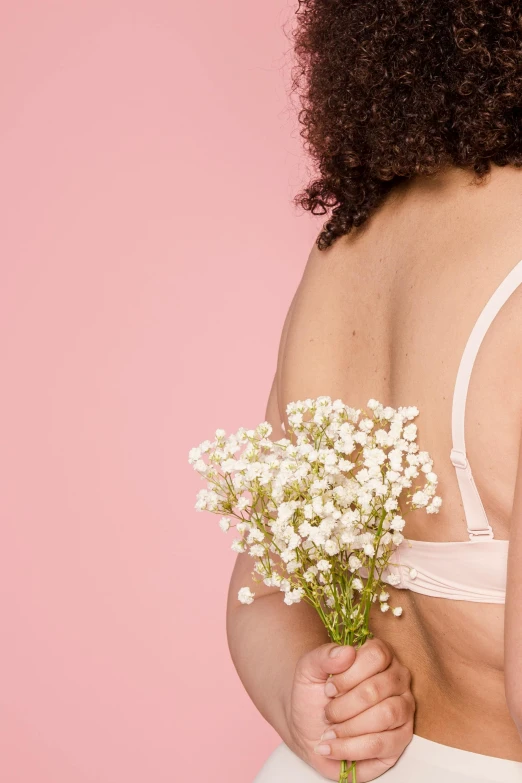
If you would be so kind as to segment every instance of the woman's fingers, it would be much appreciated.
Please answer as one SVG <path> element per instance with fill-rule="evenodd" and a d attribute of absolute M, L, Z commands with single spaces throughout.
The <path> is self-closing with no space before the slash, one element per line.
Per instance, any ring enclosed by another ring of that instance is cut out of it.
<path fill-rule="evenodd" d="M 355 659 L 349 668 L 334 674 L 328 681 L 325 687 L 325 695 L 332 696 L 347 692 L 370 677 L 388 668 L 394 659 L 394 654 L 390 646 L 383 640 L 376 638 L 372 638 L 356 651 Z"/>
<path fill-rule="evenodd" d="M 405 691 L 403 694 L 392 696 L 382 701 L 352 718 L 341 722 L 329 725 L 324 734 L 330 732 L 338 738 L 356 737 L 361 735 L 380 732 L 396 728 L 412 720 L 415 712 L 415 701 L 410 691 Z"/>
<path fill-rule="evenodd" d="M 409 669 L 394 659 L 392 663 L 387 669 L 372 676 L 357 685 L 347 692 L 331 699 L 326 706 L 324 711 L 326 722 L 337 724 L 348 720 L 383 701 L 391 696 L 398 696 L 409 690 L 411 678 Z"/>
<path fill-rule="evenodd" d="M 301 657 L 296 664 L 295 675 L 296 679 L 307 684 L 312 683 L 316 683 L 320 685 L 332 674 L 335 676 L 338 672 L 348 670 L 353 663 L 356 657 L 356 651 L 354 647 L 347 645 L 341 646 L 334 643 L 325 643 L 314 649 L 306 652 Z"/>
<path fill-rule="evenodd" d="M 413 719 L 396 728 L 380 732 L 364 734 L 356 737 L 338 738 L 321 741 L 314 749 L 316 753 L 331 759 L 355 761 L 375 759 L 383 759 L 387 762 L 393 763 L 400 756 L 411 739 L 413 734 Z"/>
<path fill-rule="evenodd" d="M 351 665 L 332 673 L 325 685 L 325 694 L 329 699 L 324 711 L 324 720 L 327 726 L 322 738 L 316 743 L 315 752 L 323 756 L 323 763 L 327 765 L 337 760 L 357 761 L 357 782 L 362 783 L 372 780 L 394 765 L 412 738 L 415 701 L 410 689 L 411 677 L 409 669 L 401 664 L 388 644 L 381 639 L 371 639 L 358 649 Z"/>

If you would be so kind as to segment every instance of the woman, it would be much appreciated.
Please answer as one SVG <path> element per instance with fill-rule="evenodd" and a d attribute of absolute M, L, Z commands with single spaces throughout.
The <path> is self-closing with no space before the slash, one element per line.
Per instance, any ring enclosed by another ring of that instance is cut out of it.
<path fill-rule="evenodd" d="M 327 670 L 328 641 L 314 610 L 306 605 L 282 606 L 281 596 L 267 588 L 264 599 L 247 608 L 237 608 L 237 588 L 248 583 L 251 566 L 247 555 L 239 555 L 231 580 L 228 625 L 231 655 L 251 698 L 284 740 L 256 776 L 256 783 L 337 780 L 340 759 L 358 760 L 357 783 L 371 780 L 461 783 L 522 780 L 522 335 L 522 4 L 495 0 L 374 0 L 312 0 L 299 3 L 295 36 L 297 64 L 294 86 L 303 92 L 302 132 L 320 173 L 295 200 L 314 214 L 334 210 L 317 238 L 285 320 L 267 414 L 275 439 L 283 437 L 287 402 L 326 394 L 362 409 L 371 397 L 391 406 L 418 406 L 419 445 L 433 456 L 444 506 L 438 515 L 409 514 L 401 551 L 390 603 L 404 607 L 400 619 L 373 610 L 374 650 L 364 662 L 361 650 L 339 649 L 338 668 Z M 413 721 L 408 674 L 416 707 Z"/>

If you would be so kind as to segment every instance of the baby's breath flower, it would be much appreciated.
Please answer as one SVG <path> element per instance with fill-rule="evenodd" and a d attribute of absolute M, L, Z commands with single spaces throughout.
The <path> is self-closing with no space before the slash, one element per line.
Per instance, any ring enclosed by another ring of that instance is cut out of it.
<path fill-rule="evenodd" d="M 397 515 L 392 518 L 392 519 L 390 523 L 390 529 L 394 531 L 402 531 L 405 525 L 405 521 L 401 516 Z"/>
<path fill-rule="evenodd" d="M 354 533 L 350 531 L 346 530 L 345 530 L 340 534 L 340 539 L 342 543 L 349 546 L 350 545 L 354 542 L 356 537 Z"/>
<path fill-rule="evenodd" d="M 313 529 L 309 522 L 306 520 L 300 524 L 298 528 L 298 532 L 300 536 L 304 537 L 308 536 Z"/>
<path fill-rule="evenodd" d="M 311 566 L 305 570 L 303 574 L 305 581 L 309 582 L 313 582 L 315 577 L 318 573 L 318 568 L 315 566 Z"/>
<path fill-rule="evenodd" d="M 291 425 L 295 426 L 301 424 L 303 420 L 303 414 L 304 413 L 295 411 L 297 412 L 293 413 L 292 413 L 288 415 L 288 420 Z"/>
<path fill-rule="evenodd" d="M 298 505 L 297 501 L 288 501 L 280 504 L 278 510 L 277 519 L 282 522 L 286 522 L 287 520 L 291 519 Z"/>
<path fill-rule="evenodd" d="M 403 437 L 408 441 L 412 441 L 416 439 L 417 433 L 417 425 L 412 423 L 406 426 L 403 431 Z"/>
<path fill-rule="evenodd" d="M 416 506 L 423 507 L 427 505 L 429 501 L 429 496 L 423 491 L 418 491 L 412 495 L 412 503 Z"/>
<path fill-rule="evenodd" d="M 289 605 L 300 602 L 305 591 L 300 588 L 295 588 L 286 592 L 284 598 L 284 602 Z"/>
<path fill-rule="evenodd" d="M 339 450 L 347 456 L 351 454 L 355 450 L 356 446 L 355 441 L 353 435 L 348 435 L 343 437 L 342 444 Z"/>
<path fill-rule="evenodd" d="M 189 458 L 188 460 L 190 464 L 193 464 L 199 460 L 202 452 L 201 447 L 194 447 L 189 450 Z"/>
<path fill-rule="evenodd" d="M 384 451 L 380 448 L 374 447 L 376 448 L 368 448 L 364 450 L 364 454 L 365 458 L 364 463 L 367 467 L 375 466 L 379 466 L 383 464 L 386 459 L 386 455 Z"/>
<path fill-rule="evenodd" d="M 379 447 L 386 447 L 390 445 L 391 440 L 389 434 L 385 429 L 379 429 L 374 433 L 376 442 Z"/>
<path fill-rule="evenodd" d="M 325 396 L 294 401 L 287 405 L 288 437 L 271 441 L 272 427 L 266 420 L 253 429 L 240 428 L 227 438 L 224 430 L 216 429 L 214 441 L 207 440 L 189 451 L 188 461 L 207 483 L 207 488 L 199 491 L 195 508 L 222 514 L 219 526 L 226 533 L 234 523 L 240 537 L 233 540 L 230 548 L 238 553 L 247 552 L 252 557 L 255 580 L 284 592 L 284 602 L 289 605 L 305 600 L 319 609 L 332 641 L 360 645 L 368 635 L 367 618 L 369 604 L 378 602 L 383 612 L 390 610 L 388 586 L 400 586 L 402 577 L 390 570 L 392 552 L 403 543 L 406 508 L 424 508 L 428 514 L 438 513 L 442 502 L 436 491 L 438 481 L 429 452 L 419 450 L 416 424 L 410 423 L 419 414 L 416 406 L 393 408 L 371 398 L 365 411 L 347 406 L 341 400 Z M 237 593 L 240 603 L 252 603 L 255 594 L 247 586 Z M 403 608 L 395 606 L 391 614 L 399 617 Z M 415 569 L 409 570 L 411 580 L 417 576 Z"/>
<path fill-rule="evenodd" d="M 331 570 L 332 566 L 332 565 L 329 561 L 325 559 L 321 559 L 316 564 L 319 571 L 327 571 Z"/>
<path fill-rule="evenodd" d="M 317 528 L 313 528 L 309 535 L 308 539 L 318 547 L 324 547 L 327 539 L 325 533 L 321 530 Z"/>
<path fill-rule="evenodd" d="M 260 542 L 265 539 L 265 535 L 262 530 L 254 526 L 252 526 L 249 531 L 247 539 L 247 543 Z M 236 530 L 237 528 L 239 526 L 236 526 Z"/>
<path fill-rule="evenodd" d="M 373 429 L 374 425 L 374 421 L 368 418 L 363 418 L 359 423 L 359 427 L 362 432 L 369 433 Z"/>
<path fill-rule="evenodd" d="M 249 506 L 249 502 L 247 498 L 245 497 L 240 497 L 236 505 L 236 507 L 239 511 L 243 510 Z"/>
<path fill-rule="evenodd" d="M 241 587 L 238 592 L 238 598 L 241 603 L 246 604 L 251 604 L 254 600 L 255 592 L 252 592 L 249 587 Z"/>
<path fill-rule="evenodd" d="M 337 555 L 340 551 L 340 547 L 337 541 L 330 539 L 325 542 L 325 550 L 328 555 Z"/>
<path fill-rule="evenodd" d="M 402 493 L 403 489 L 403 485 L 397 481 L 396 481 L 392 483 L 391 488 L 391 492 L 393 496 L 393 497 L 398 498 Z"/>
<path fill-rule="evenodd" d="M 353 434 L 353 440 L 361 445 L 365 445 L 368 441 L 368 436 L 366 432 L 362 431 L 358 431 Z"/>
<path fill-rule="evenodd" d="M 193 466 L 196 471 L 201 474 L 204 475 L 210 470 L 210 467 L 205 463 L 203 459 L 197 459 Z"/>
<path fill-rule="evenodd" d="M 439 510 L 442 502 L 440 497 L 436 496 L 435 496 L 426 508 L 427 513 L 438 513 Z"/>

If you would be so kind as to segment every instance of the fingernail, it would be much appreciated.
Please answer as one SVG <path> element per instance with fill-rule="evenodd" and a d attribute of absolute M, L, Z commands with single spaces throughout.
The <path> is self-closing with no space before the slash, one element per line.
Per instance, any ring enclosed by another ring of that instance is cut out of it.
<path fill-rule="evenodd" d="M 338 657 L 341 653 L 344 647 L 339 645 L 333 648 L 332 648 L 329 654 L 330 657 Z"/>
<path fill-rule="evenodd" d="M 331 749 L 330 745 L 326 744 L 320 744 L 314 748 L 314 752 L 315 752 L 321 755 L 330 755 L 331 753 Z"/>
<path fill-rule="evenodd" d="M 323 740 L 336 738 L 336 732 L 330 729 L 323 732 L 323 733 L 320 738 L 320 740 Z"/>
<path fill-rule="evenodd" d="M 335 696 L 338 692 L 338 691 L 335 685 L 330 681 L 325 684 L 325 686 L 324 691 L 326 695 L 330 697 Z"/>

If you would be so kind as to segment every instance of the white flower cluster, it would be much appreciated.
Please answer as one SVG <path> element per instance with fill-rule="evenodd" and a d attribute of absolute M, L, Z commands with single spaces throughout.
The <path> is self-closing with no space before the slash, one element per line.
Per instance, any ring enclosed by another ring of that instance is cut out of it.
<path fill-rule="evenodd" d="M 287 437 L 275 442 L 270 439 L 271 425 L 265 421 L 253 430 L 241 428 L 227 439 L 224 430 L 216 430 L 215 439 L 190 450 L 189 462 L 208 482 L 207 489 L 199 490 L 195 508 L 222 514 L 219 525 L 226 532 L 233 526 L 232 517 L 240 520 L 234 525 L 240 536 L 231 543 L 235 552 L 248 552 L 254 561 L 253 571 L 266 585 L 280 588 L 288 605 L 305 599 L 331 615 L 331 621 L 356 627 L 369 603 L 378 599 L 382 612 L 389 610 L 388 595 L 384 588 L 385 570 L 392 552 L 404 539 L 403 507 L 424 508 L 430 515 L 439 511 L 442 500 L 436 495 L 437 479 L 430 456 L 417 445 L 416 407 L 386 407 L 372 398 L 365 412 L 347 406 L 339 399 L 324 396 L 289 403 L 286 410 L 290 428 L 295 436 L 295 443 Z M 242 603 L 252 603 L 255 593 L 243 586 L 237 596 Z M 396 577 L 390 575 L 385 581 L 393 585 Z M 401 606 L 391 610 L 397 616 L 401 615 Z"/>

